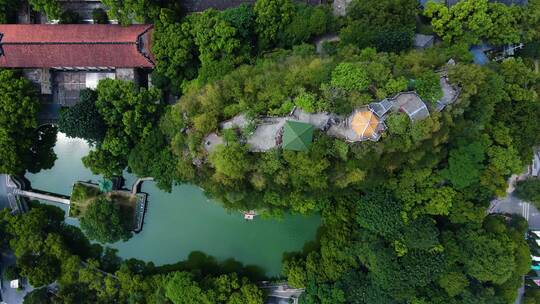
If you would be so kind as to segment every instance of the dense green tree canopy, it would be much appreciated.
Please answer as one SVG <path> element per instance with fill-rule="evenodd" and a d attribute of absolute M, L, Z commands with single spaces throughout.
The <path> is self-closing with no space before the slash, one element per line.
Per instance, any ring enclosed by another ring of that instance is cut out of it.
<path fill-rule="evenodd" d="M 121 209 L 118 203 L 103 198 L 99 198 L 92 202 L 85 211 L 80 221 L 82 229 L 89 238 L 104 243 L 112 243 L 121 240 L 127 240 L 131 235 L 130 231 L 132 226 L 131 215 L 127 214 L 123 214 Z"/>
<path fill-rule="evenodd" d="M 352 44 L 358 46 L 359 48 L 374 47 L 381 51 L 389 51 L 398 52 L 410 48 L 412 44 L 418 7 L 418 1 L 410 0 L 354 0 L 347 6 L 347 16 L 345 25 L 340 32 L 340 37 L 343 44 Z"/>
<path fill-rule="evenodd" d="M 24 297 L 24 304 L 48 304 L 52 303 L 52 302 L 49 297 L 46 286 L 41 288 L 35 289 L 29 293 Z"/>
<path fill-rule="evenodd" d="M 32 84 L 27 80 L 17 75 L 15 71 L 9 70 L 0 70 L 0 108 L 2 109 L 0 117 L 0 172 L 4 173 L 13 174 L 24 172 L 30 159 L 30 149 L 35 138 L 35 130 L 37 126 L 37 113 L 39 109 L 39 105 L 36 92 Z"/>
<path fill-rule="evenodd" d="M 96 106 L 97 92 L 88 89 L 81 91 L 80 100 L 78 103 L 71 107 L 62 111 L 58 123 L 60 132 L 64 133 L 69 137 L 73 137 L 85 139 L 92 144 L 97 144 L 103 141 L 106 131 L 106 126 Z"/>
<path fill-rule="evenodd" d="M 540 180 L 531 178 L 525 180 L 519 181 L 516 184 L 515 192 L 514 192 L 517 197 L 523 200 L 533 202 L 536 206 L 540 206 Z"/>
<path fill-rule="evenodd" d="M 13 22 L 13 15 L 15 15 L 15 11 L 19 8 L 20 3 L 16 0 L 1 0 L 0 3 L 0 23 L 8 23 L 9 21 Z"/>
<path fill-rule="evenodd" d="M 255 28 L 258 35 L 259 42 L 262 48 L 265 48 L 277 42 L 279 34 L 285 31 L 288 24 L 292 19 L 292 16 L 294 12 L 294 6 L 291 0 L 259 0 L 255 2 L 254 11 L 256 16 L 255 21 Z"/>
<path fill-rule="evenodd" d="M 445 4 L 432 1 L 428 1 L 424 13 L 427 17 L 432 18 L 431 22 L 434 32 L 448 42 L 453 42 L 464 41 L 468 43 L 478 44 L 483 39 L 494 45 L 502 45 L 522 42 L 529 39 L 522 29 L 531 26 L 530 21 L 538 18 L 534 11 L 538 9 L 533 2 L 531 5 L 519 6 L 514 5 L 510 6 L 502 3 L 490 2 L 487 0 L 463 0 L 448 8 Z"/>
<path fill-rule="evenodd" d="M 153 50 L 158 64 L 151 78 L 157 88 L 145 89 L 120 80 L 104 80 L 97 87 L 94 112 L 104 123 L 102 139 L 83 161 L 93 172 L 109 176 L 122 173 L 126 168 L 140 176 L 155 176 L 159 186 L 168 190 L 176 183 L 192 183 L 202 187 L 207 195 L 234 211 L 256 210 L 266 216 L 319 212 L 323 223 L 316 240 L 301 252 L 285 254 L 283 273 L 291 286 L 305 288 L 302 303 L 447 303 L 513 303 L 523 275 L 531 269 L 530 251 L 523 237 L 527 226 L 523 219 L 486 215 L 486 207 L 494 197 L 506 195 L 507 179 L 531 161 L 532 147 L 540 143 L 538 79 L 530 60 L 508 59 L 481 67 L 470 63 L 469 44 L 483 41 L 500 45 L 538 38 L 539 0 L 522 7 L 504 5 L 487 1 L 462 1 L 451 7 L 429 3 L 425 11 L 434 30 L 446 42 L 425 50 L 409 50 L 417 23 L 418 2 L 414 0 L 352 1 L 346 17 L 333 19 L 328 6 L 308 6 L 290 1 L 259 0 L 252 6 L 180 16 L 172 1 L 115 1 L 103 1 L 111 8 L 109 15 L 125 24 L 134 21 L 156 22 Z M 110 250 L 100 251 L 72 228 L 65 227 L 62 214 L 43 206 L 34 206 L 26 215 L 1 214 L 0 233 L 15 253 L 20 273 L 38 286 L 56 281 L 61 285 L 57 297 L 66 303 L 263 303 L 263 292 L 252 282 L 209 258 L 191 258 L 178 264 L 160 267 L 134 260 L 120 262 Z M 287 116 L 296 105 L 308 112 L 332 112 L 339 121 L 356 109 L 406 90 L 415 90 L 426 101 L 430 116 L 416 121 L 393 107 L 384 120 L 386 129 L 378 142 L 349 143 L 316 128 L 311 147 L 304 152 L 284 151 L 279 147 L 265 152 L 250 151 L 249 139 L 262 116 Z M 90 206 L 80 224 L 91 238 L 109 242 L 123 238 L 126 227 L 116 204 L 100 200 Z M 0 96 L 10 106 L 4 128 L 0 128 L 0 140 L 24 137 L 14 126 L 36 114 L 24 116 L 12 106 L 27 96 L 28 84 L 13 87 L 11 80 Z M 446 70 L 450 83 L 460 87 L 458 100 L 440 112 L 432 106 L 441 96 L 439 70 Z M 330 31 L 338 31 L 341 41 L 325 54 L 315 54 L 312 46 L 298 45 Z M 247 122 L 243 127 L 222 128 L 220 123 L 242 113 Z M 170 93 L 181 96 L 177 103 L 167 107 L 160 100 Z M 25 155 L 5 144 L 7 157 Z M 33 153 L 39 145 L 31 139 L 25 149 Z M 24 156 L 14 167 L 29 169 Z M 209 147 L 214 136 L 222 137 L 222 144 Z M 114 272 L 114 278 L 98 269 Z M 451 57 L 457 64 L 445 65 Z M 50 163 L 51 157 L 35 163 Z"/>
<path fill-rule="evenodd" d="M 29 0 L 28 3 L 29 3 L 33 10 L 38 12 L 43 13 L 51 20 L 56 19 L 56 20 L 60 19 L 61 16 L 63 12 L 62 6 L 58 0 Z"/>
<path fill-rule="evenodd" d="M 444 174 L 458 190 L 466 187 L 479 180 L 480 172 L 482 168 L 482 162 L 484 159 L 484 151 L 482 145 L 479 143 L 472 143 L 468 145 L 451 151 L 450 150 L 449 165 L 448 170 Z"/>
<path fill-rule="evenodd" d="M 425 102 L 434 103 L 440 100 L 443 96 L 442 89 L 440 83 L 440 76 L 436 73 L 429 71 L 430 72 L 425 72 L 420 75 L 415 81 L 414 86 L 415 90 L 418 94 Z"/>
<path fill-rule="evenodd" d="M 118 20 L 119 23 L 123 25 L 128 25 L 134 22 L 144 23 L 159 19 L 160 9 L 160 2 L 165 2 L 167 1 L 147 0 L 101 0 L 103 4 L 107 7 L 107 11 L 110 19 Z"/>
<path fill-rule="evenodd" d="M 147 90 L 143 88 L 139 89 L 131 82 L 119 80 L 106 79 L 99 82 L 97 89 L 97 98 L 95 105 L 106 126 L 106 135 L 102 142 L 83 159 L 83 163 L 96 174 L 102 174 L 109 177 L 120 174 L 127 167 L 129 154 L 136 144 L 151 134 L 153 127 L 156 125 L 160 109 L 159 100 L 159 92 L 154 89 Z"/>

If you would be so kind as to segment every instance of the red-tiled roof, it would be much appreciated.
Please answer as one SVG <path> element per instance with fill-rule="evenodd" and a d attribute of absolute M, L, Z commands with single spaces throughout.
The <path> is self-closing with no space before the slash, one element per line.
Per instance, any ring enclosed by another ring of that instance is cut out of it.
<path fill-rule="evenodd" d="M 149 25 L 136 25 L 125 27 L 117 25 L 41 25 L 10 25 L 0 24 L 0 31 L 3 35 L 0 45 L 4 55 L 0 55 L 0 67 L 22 68 L 57 67 L 85 67 L 150 68 L 154 66 L 154 60 L 150 50 L 150 40 L 153 27 Z"/>

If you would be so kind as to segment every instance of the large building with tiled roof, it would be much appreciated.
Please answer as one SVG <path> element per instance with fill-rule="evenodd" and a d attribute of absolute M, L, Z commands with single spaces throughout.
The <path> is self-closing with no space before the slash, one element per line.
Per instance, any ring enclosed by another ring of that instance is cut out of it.
<path fill-rule="evenodd" d="M 120 68 L 154 68 L 154 59 L 151 53 L 151 43 L 152 25 L 135 25 L 124 27 L 116 25 L 82 24 L 57 25 L 41 24 L 0 24 L 0 67 L 13 68 L 45 68 L 91 70 L 102 70 Z"/>
<path fill-rule="evenodd" d="M 145 85 L 148 81 L 148 74 L 155 65 L 155 60 L 151 52 L 153 25 L 134 25 L 125 27 L 111 24 L 104 25 L 98 24 L 68 24 L 64 25 L 44 24 L 0 24 L 0 68 L 12 68 L 21 69 L 24 75 L 38 87 L 45 101 L 60 106 L 71 106 L 78 102 L 80 91 L 87 88 L 95 88 L 100 79 L 111 78 L 133 81 Z"/>

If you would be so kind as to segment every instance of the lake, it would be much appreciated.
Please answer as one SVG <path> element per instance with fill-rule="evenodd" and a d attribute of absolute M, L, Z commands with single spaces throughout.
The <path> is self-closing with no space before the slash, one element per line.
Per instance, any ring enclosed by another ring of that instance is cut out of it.
<path fill-rule="evenodd" d="M 320 224 L 320 216 L 307 217 L 296 215 L 287 215 L 282 219 L 264 219 L 257 216 L 254 221 L 245 221 L 241 212 L 227 212 L 220 204 L 205 197 L 201 189 L 193 185 L 185 184 L 174 187 L 171 193 L 161 191 L 151 182 L 145 182 L 141 190 L 149 194 L 147 211 L 142 232 L 133 236 L 129 241 L 115 243 L 110 246 L 119 249 L 119 255 L 124 258 L 135 258 L 145 261 L 152 261 L 157 265 L 170 264 L 186 259 L 191 251 L 201 251 L 216 258 L 221 261 L 232 258 L 246 265 L 254 265 L 262 268 L 268 276 L 276 276 L 280 274 L 283 252 L 300 251 L 305 243 L 315 239 L 316 231 Z M 84 140 L 69 138 L 59 132 L 54 150 L 58 157 L 53 168 L 34 174 L 26 174 L 33 188 L 70 195 L 73 183 L 80 180 L 87 181 L 98 181 L 101 177 L 92 174 L 82 163 L 81 158 L 87 154 L 90 148 Z M 130 187 L 136 178 L 126 172 L 123 176 L 126 180 L 126 186 Z M 65 221 L 71 224 L 78 224 L 76 219 L 69 218 Z"/>

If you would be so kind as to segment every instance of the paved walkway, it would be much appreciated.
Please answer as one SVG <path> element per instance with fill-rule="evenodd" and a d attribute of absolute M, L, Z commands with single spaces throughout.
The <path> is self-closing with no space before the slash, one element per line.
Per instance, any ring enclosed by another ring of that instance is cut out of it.
<path fill-rule="evenodd" d="M 516 197 L 513 193 L 515 189 L 515 182 L 519 180 L 523 180 L 530 177 L 529 170 L 526 172 L 518 176 L 514 175 L 509 179 L 507 192 L 507 196 L 497 198 L 491 201 L 488 211 L 489 214 L 504 213 L 515 214 L 523 216 L 528 221 L 530 229 L 540 229 L 540 211 L 532 204 Z"/>
<path fill-rule="evenodd" d="M 347 118 L 333 113 L 322 112 L 316 113 L 309 113 L 299 108 L 295 107 L 289 115 L 280 117 L 263 117 L 256 119 L 257 125 L 253 133 L 247 139 L 250 151 L 255 152 L 264 152 L 279 146 L 280 133 L 287 119 L 311 124 L 315 128 L 327 133 L 328 135 L 344 139 L 351 142 L 363 141 L 367 139 L 361 137 L 351 128 L 350 124 L 344 123 L 348 119 L 355 114 L 354 110 Z M 414 91 L 397 93 L 394 97 L 384 99 L 379 102 L 373 102 L 369 104 L 369 109 L 374 105 L 379 105 L 385 102 L 390 104 L 391 108 L 391 112 L 406 112 L 412 121 L 417 121 L 427 118 L 430 114 L 427 106 L 423 100 Z M 442 99 L 437 102 L 436 111 L 442 111 L 446 105 L 450 104 L 456 101 L 460 93 L 460 89 L 450 84 L 445 71 L 440 71 L 440 82 L 444 93 Z M 240 114 L 220 124 L 221 129 L 242 128 L 250 124 L 249 120 L 244 114 Z M 216 133 L 210 133 L 204 139 L 204 147 L 207 152 L 213 151 L 216 147 L 224 142 L 224 138 Z M 387 110 L 383 113 L 379 113 L 371 109 L 376 114 L 380 117 L 381 121 L 389 114 Z M 329 36 L 328 39 L 335 39 L 336 37 Z"/>
<path fill-rule="evenodd" d="M 529 177 L 529 173 L 527 172 L 519 176 L 513 176 L 510 178 L 506 196 L 501 198 L 497 198 L 491 201 L 488 211 L 489 214 L 513 214 L 520 215 L 525 218 L 528 222 L 529 229 L 535 230 L 540 229 L 540 212 L 533 204 L 526 202 L 516 197 L 513 193 L 516 181 Z M 523 295 L 525 291 L 524 284 L 519 289 L 515 304 L 520 304 L 522 302 Z"/>
<path fill-rule="evenodd" d="M 304 289 L 290 288 L 287 283 L 282 283 L 284 284 L 280 284 L 266 285 L 260 286 L 261 289 L 265 289 L 267 292 L 267 297 L 266 304 L 279 304 L 292 303 L 296 304 L 301 295 L 304 291 Z"/>
<path fill-rule="evenodd" d="M 530 203 L 521 200 L 516 197 L 512 194 L 510 194 L 503 198 L 498 198 L 492 201 L 488 210 L 489 214 L 504 213 L 515 214 L 523 216 L 528 221 L 530 229 L 540 229 L 540 213 L 536 207 Z"/>
<path fill-rule="evenodd" d="M 1 285 L 2 299 L 5 303 L 10 304 L 22 304 L 24 298 L 26 294 L 34 289 L 28 284 L 24 284 L 24 288 L 21 290 L 15 289 L 10 287 L 10 282 L 3 279 L 3 274 L 2 272 Z M 4 269 L 11 265 L 15 265 L 16 261 L 15 256 L 11 253 L 6 252 L 2 252 L 1 255 L 2 267 L 2 271 L 6 271 Z"/>
<path fill-rule="evenodd" d="M 316 50 L 317 54 L 321 54 L 323 51 L 323 46 L 324 42 L 336 42 L 341 40 L 337 34 L 326 34 L 324 35 L 319 37 L 315 39 L 314 43 L 316 47 Z"/>

